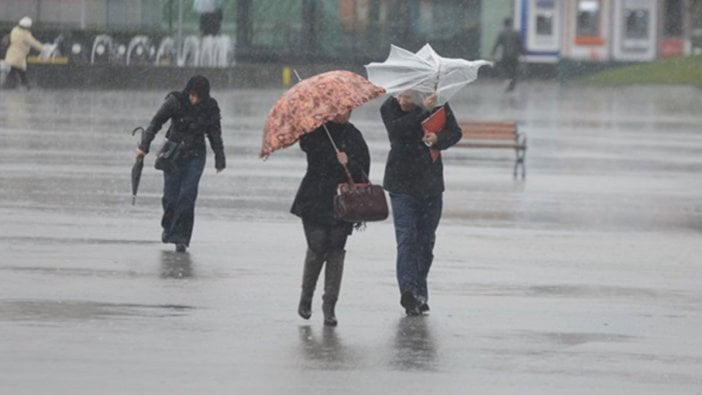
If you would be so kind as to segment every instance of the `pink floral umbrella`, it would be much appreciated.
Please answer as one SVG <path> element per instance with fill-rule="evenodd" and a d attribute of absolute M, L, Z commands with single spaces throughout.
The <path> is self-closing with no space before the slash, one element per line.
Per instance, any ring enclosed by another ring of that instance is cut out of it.
<path fill-rule="evenodd" d="M 350 71 L 338 70 L 324 73 L 302 80 L 283 94 L 269 111 L 263 131 L 263 139 L 260 157 L 265 158 L 275 151 L 293 145 L 303 135 L 313 131 L 322 125 L 349 110 L 356 108 L 369 101 L 383 94 L 386 90 L 373 84 L 363 77 Z"/>

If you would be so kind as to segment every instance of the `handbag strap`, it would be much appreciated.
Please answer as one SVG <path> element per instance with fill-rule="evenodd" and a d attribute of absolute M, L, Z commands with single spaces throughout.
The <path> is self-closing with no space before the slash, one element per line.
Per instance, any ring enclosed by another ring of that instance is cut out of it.
<path fill-rule="evenodd" d="M 373 185 L 369 177 L 363 169 L 362 168 L 360 169 L 362 174 L 365 178 L 367 181 L 368 185 Z"/>

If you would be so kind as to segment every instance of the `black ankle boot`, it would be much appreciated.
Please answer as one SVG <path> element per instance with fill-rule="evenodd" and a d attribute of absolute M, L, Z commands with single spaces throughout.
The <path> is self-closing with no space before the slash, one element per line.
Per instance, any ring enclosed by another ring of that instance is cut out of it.
<path fill-rule="evenodd" d="M 421 314 L 420 308 L 418 303 L 411 291 L 405 291 L 401 296 L 401 302 L 400 300 L 401 305 L 405 308 L 405 311 L 408 316 L 416 316 Z"/>
<path fill-rule="evenodd" d="M 324 317 L 324 326 L 337 326 L 338 322 L 335 316 L 335 307 L 336 301 L 324 301 L 322 306 Z"/>
<path fill-rule="evenodd" d="M 301 317 L 305 319 L 309 319 L 311 316 L 311 306 L 312 300 L 310 299 L 305 298 L 301 298 L 298 308 L 298 313 Z"/>

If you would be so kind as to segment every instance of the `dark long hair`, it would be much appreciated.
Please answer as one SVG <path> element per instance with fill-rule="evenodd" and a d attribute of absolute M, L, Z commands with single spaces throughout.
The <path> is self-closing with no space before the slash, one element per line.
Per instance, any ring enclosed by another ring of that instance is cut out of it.
<path fill-rule="evenodd" d="M 201 75 L 197 75 L 192 77 L 191 77 L 185 87 L 184 92 L 187 95 L 191 93 L 195 94 L 202 100 L 206 99 L 210 97 L 210 84 L 207 78 Z"/>

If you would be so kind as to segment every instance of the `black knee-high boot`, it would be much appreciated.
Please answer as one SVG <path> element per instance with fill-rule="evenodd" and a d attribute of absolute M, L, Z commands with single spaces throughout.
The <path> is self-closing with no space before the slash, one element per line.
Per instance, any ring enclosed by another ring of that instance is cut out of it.
<path fill-rule="evenodd" d="M 338 299 L 342 279 L 345 254 L 345 250 L 335 250 L 328 252 L 325 273 L 325 289 L 323 297 L 323 301 L 324 325 L 331 326 L 336 326 L 338 322 L 335 315 L 335 306 Z"/>
<path fill-rule="evenodd" d="M 302 318 L 309 319 L 311 315 L 311 307 L 313 296 L 318 278 L 325 258 L 324 254 L 319 254 L 308 248 L 306 254 L 304 265 L 302 283 L 302 289 L 298 309 L 298 313 Z"/>

